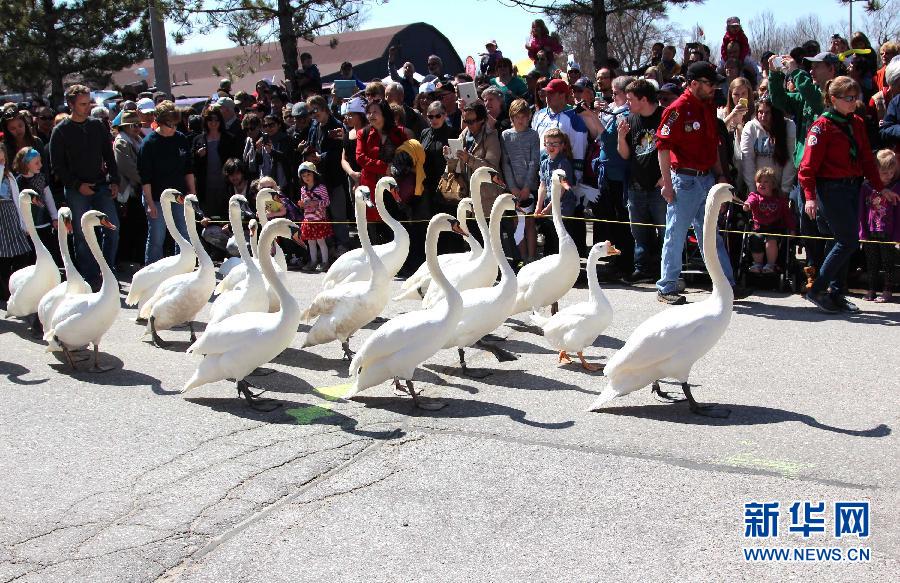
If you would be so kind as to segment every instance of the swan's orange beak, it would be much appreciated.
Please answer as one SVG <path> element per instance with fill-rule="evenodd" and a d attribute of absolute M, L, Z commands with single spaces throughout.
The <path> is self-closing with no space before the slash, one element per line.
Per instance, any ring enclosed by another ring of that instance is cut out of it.
<path fill-rule="evenodd" d="M 451 230 L 456 233 L 464 237 L 468 237 L 469 233 L 465 230 L 457 220 L 454 219 L 450 221 L 451 223 Z"/>
<path fill-rule="evenodd" d="M 185 203 L 185 195 L 181 194 L 179 194 L 176 198 L 176 202 L 179 204 L 184 205 Z"/>
<path fill-rule="evenodd" d="M 36 196 L 32 196 L 31 199 L 31 204 L 38 207 L 44 207 L 46 206 L 44 202 L 40 197 Z"/>
<path fill-rule="evenodd" d="M 607 241 L 606 240 L 607 248 L 607 256 L 614 256 L 621 255 L 622 252 L 615 247 L 611 242 Z"/>
<path fill-rule="evenodd" d="M 100 221 L 100 225 L 105 228 L 112 230 L 117 230 L 117 227 L 109 221 L 107 217 L 104 216 Z"/>
<path fill-rule="evenodd" d="M 494 183 L 504 188 L 508 187 L 502 179 L 499 173 L 497 173 L 492 175 L 491 180 Z"/>
<path fill-rule="evenodd" d="M 72 235 L 74 231 L 71 219 L 67 218 L 63 218 L 63 223 L 66 230 L 68 234 Z"/>

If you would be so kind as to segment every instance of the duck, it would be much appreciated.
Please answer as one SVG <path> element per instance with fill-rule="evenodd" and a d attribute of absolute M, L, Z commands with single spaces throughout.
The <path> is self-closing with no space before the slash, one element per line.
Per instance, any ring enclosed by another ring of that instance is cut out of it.
<path fill-rule="evenodd" d="M 66 293 L 57 306 L 50 319 L 43 339 L 48 343 L 47 352 L 63 351 L 72 370 L 78 370 L 70 351 L 93 344 L 93 362 L 88 372 L 102 373 L 114 369 L 112 366 L 101 367 L 98 360 L 99 343 L 118 317 L 121 308 L 118 281 L 104 257 L 97 239 L 95 228 L 100 227 L 115 230 L 116 228 L 104 213 L 94 210 L 89 210 L 82 215 L 81 226 L 89 249 L 100 267 L 103 282 L 98 293 Z"/>
<path fill-rule="evenodd" d="M 414 273 L 401 284 L 401 292 L 392 299 L 398 301 L 410 299 L 421 299 L 425 294 L 431 282 L 427 264 L 423 262 Z M 460 262 L 467 262 L 476 260 L 482 252 L 483 248 L 479 241 L 470 233 L 465 239 L 470 248 L 468 252 L 448 253 L 439 255 L 438 260 L 442 270 L 446 271 L 451 265 Z M 472 200 L 469 196 L 459 200 L 457 207 L 457 220 L 463 225 L 467 223 L 468 212 L 474 212 Z"/>
<path fill-rule="evenodd" d="M 302 315 L 300 308 L 277 273 L 272 256 L 264 253 L 260 258 L 260 265 L 263 276 L 279 296 L 279 310 L 275 312 L 246 312 L 234 315 L 208 326 L 199 338 L 186 351 L 204 356 L 192 376 L 183 387 L 182 394 L 200 386 L 225 379 L 234 379 L 239 397 L 243 397 L 252 408 L 264 410 L 260 393 L 255 393 L 250 389 L 254 387 L 244 379 L 258 368 L 274 359 L 291 344 L 296 334 Z M 262 230 L 259 243 L 265 249 L 269 249 L 277 237 L 290 238 L 297 228 L 289 219 L 278 218 L 268 222 Z"/>
<path fill-rule="evenodd" d="M 87 294 L 93 291 L 75 267 L 70 254 L 68 243 L 68 236 L 73 233 L 72 212 L 69 207 L 63 206 L 58 209 L 58 226 L 57 231 L 59 247 L 65 271 L 66 280 L 53 288 L 42 297 L 39 303 L 37 312 L 39 320 L 44 327 L 49 323 L 55 310 L 66 295 Z"/>
<path fill-rule="evenodd" d="M 394 237 L 391 242 L 374 246 L 376 252 L 383 263 L 390 278 L 396 276 L 406 260 L 409 250 L 410 240 L 408 232 L 402 224 L 389 214 L 384 203 L 384 193 L 397 191 L 397 184 L 393 177 L 387 176 L 380 178 L 375 187 L 374 202 L 380 217 L 391 229 Z M 330 266 L 323 281 L 323 291 L 344 283 L 364 281 L 370 278 L 372 272 L 368 262 L 368 256 L 361 248 L 349 251 L 337 258 Z"/>
<path fill-rule="evenodd" d="M 445 213 L 438 213 L 431 218 L 426 233 L 426 258 L 434 284 L 443 288 L 446 300 L 433 308 L 404 313 L 386 322 L 368 337 L 353 358 L 350 365 L 351 386 L 343 398 L 355 398 L 361 391 L 393 378 L 396 388 L 402 391 L 399 379 L 406 379 L 406 388 L 417 407 L 430 410 L 442 408 L 443 403 L 420 403 L 412 381 L 415 369 L 423 362 L 444 347 L 462 317 L 463 309 L 462 296 L 452 286 L 442 271 L 437 260 L 437 242 L 441 232 L 453 231 L 463 236 L 468 235 L 455 218 Z"/>
<path fill-rule="evenodd" d="M 512 194 L 504 193 L 497 198 L 492 207 L 490 219 L 490 248 L 498 262 L 501 275 L 499 284 L 491 287 L 481 287 L 462 291 L 463 313 L 458 325 L 452 330 L 451 336 L 444 348 L 457 348 L 463 373 L 469 376 L 484 378 L 491 373 L 469 369 L 466 364 L 464 349 L 478 342 L 486 335 L 498 328 L 510 315 L 515 303 L 517 286 L 515 273 L 505 256 L 502 249 L 499 225 L 504 212 L 515 210 L 515 201 Z M 481 343 L 479 345 L 488 349 L 501 361 L 517 360 L 515 356 L 492 345 Z"/>
<path fill-rule="evenodd" d="M 613 308 L 600 286 L 597 271 L 597 265 L 600 258 L 617 255 L 621 253 L 612 243 L 606 241 L 595 244 L 590 250 L 587 263 L 589 294 L 589 300 L 566 307 L 549 317 L 534 312 L 531 317 L 532 322 L 543 329 L 544 336 L 550 346 L 559 352 L 559 362 L 571 363 L 568 352 L 576 352 L 584 369 L 592 372 L 604 369 L 602 365 L 587 364 L 583 354 L 585 348 L 592 345 L 597 338 L 610 324 L 613 318 Z"/>
<path fill-rule="evenodd" d="M 165 257 L 142 268 L 134 274 L 129 292 L 124 302 L 128 306 L 138 306 L 139 314 L 145 304 L 153 295 L 161 283 L 172 277 L 192 272 L 197 262 L 197 255 L 193 247 L 188 240 L 184 238 L 176 226 L 172 214 L 172 202 L 184 205 L 184 197 L 177 189 L 165 189 L 160 196 L 160 205 L 167 230 L 178 246 L 179 251 L 178 255 Z"/>
<path fill-rule="evenodd" d="M 304 319 L 318 318 L 306 336 L 303 347 L 315 346 L 339 339 L 347 361 L 352 360 L 353 354 L 349 347 L 349 338 L 361 328 L 374 320 L 383 310 L 390 298 L 390 278 L 388 270 L 371 244 L 368 233 L 365 208 L 371 206 L 368 187 L 358 187 L 354 194 L 356 225 L 362 247 L 366 255 L 366 265 L 370 267 L 371 277 L 367 280 L 346 282 L 322 291 L 315 297 L 311 305 L 304 313 Z"/>
<path fill-rule="evenodd" d="M 706 201 L 703 231 L 703 254 L 713 286 L 711 296 L 702 301 L 673 307 L 652 316 L 639 325 L 629 337 L 625 344 L 609 361 L 603 373 L 609 380 L 607 386 L 591 405 L 589 411 L 597 411 L 614 398 L 628 394 L 648 385 L 655 396 L 666 401 L 687 400 L 692 413 L 704 416 L 722 418 L 729 416 L 730 410 L 696 403 L 688 383 L 692 366 L 716 344 L 728 328 L 732 316 L 734 295 L 720 263 L 716 249 L 716 221 L 721 206 L 730 201 L 740 204 L 729 184 L 718 184 L 713 186 Z M 681 383 L 685 399 L 675 399 L 660 389 L 659 379 L 672 378 Z"/>
<path fill-rule="evenodd" d="M 461 262 L 448 267 L 445 272 L 448 279 L 457 291 L 490 286 L 496 281 L 499 265 L 495 256 L 491 249 L 491 238 L 488 225 L 485 218 L 484 209 L 481 198 L 481 188 L 483 184 L 494 182 L 500 183 L 500 174 L 488 166 L 483 166 L 474 171 L 470 179 L 470 193 L 476 222 L 483 237 L 485 237 L 483 250 L 477 259 L 472 262 Z M 430 286 L 422 301 L 422 306 L 426 308 L 434 307 L 443 297 L 443 293 L 440 287 Z M 498 222 L 497 228 L 501 227 Z"/>
<path fill-rule="evenodd" d="M 24 220 L 26 231 L 34 245 L 36 256 L 35 264 L 19 269 L 10 276 L 9 281 L 10 296 L 7 305 L 7 317 L 31 317 L 31 326 L 35 332 L 40 332 L 40 323 L 37 316 L 38 308 L 41 299 L 61 282 L 60 272 L 50 253 L 38 235 L 34 224 L 31 205 L 42 207 L 45 205 L 36 191 L 29 189 L 23 189 L 18 196 L 19 211 Z"/>
<path fill-rule="evenodd" d="M 174 276 L 162 282 L 140 310 L 139 316 L 148 320 L 145 335 L 151 335 L 154 345 L 164 348 L 170 344 L 159 337 L 158 331 L 166 330 L 183 323 L 188 323 L 192 342 L 196 339 L 193 323 L 193 319 L 207 303 L 216 285 L 215 270 L 212 260 L 204 248 L 196 227 L 195 210 L 198 200 L 194 194 L 185 196 L 184 205 L 185 218 L 191 242 L 199 260 L 199 270 Z"/>
<path fill-rule="evenodd" d="M 222 293 L 216 299 L 211 307 L 208 325 L 215 323 L 233 315 L 246 312 L 260 312 L 269 310 L 269 299 L 264 280 L 259 268 L 250 255 L 241 222 L 242 214 L 242 204 L 247 204 L 247 199 L 242 195 L 233 195 L 229 201 L 229 218 L 241 259 L 243 261 L 248 274 L 245 285 L 237 287 Z M 256 229 L 251 229 L 252 236 Z"/>
<path fill-rule="evenodd" d="M 219 281 L 214 290 L 217 295 L 246 284 L 247 278 L 247 267 L 242 263 L 229 271 L 223 280 Z M 266 203 L 276 199 L 278 191 L 267 187 L 259 190 L 255 200 L 256 213 L 261 227 L 269 221 L 266 212 Z M 282 281 L 286 286 L 287 260 L 280 246 L 275 245 L 275 254 L 274 259 L 277 271 Z M 279 309 L 278 296 L 267 282 L 266 285 L 269 301 L 269 311 L 274 312 Z M 259 248 L 255 239 L 251 237 L 251 250 L 254 260 L 259 268 Z"/>
<path fill-rule="evenodd" d="M 551 198 L 552 218 L 559 242 L 559 250 L 557 254 L 545 256 L 522 267 L 517 274 L 518 283 L 517 298 L 513 315 L 530 310 L 535 311 L 545 306 L 554 304 L 568 292 L 577 281 L 581 266 L 577 246 L 565 228 L 561 215 L 562 181 L 566 176 L 564 170 L 558 169 L 552 172 L 551 189 Z"/>

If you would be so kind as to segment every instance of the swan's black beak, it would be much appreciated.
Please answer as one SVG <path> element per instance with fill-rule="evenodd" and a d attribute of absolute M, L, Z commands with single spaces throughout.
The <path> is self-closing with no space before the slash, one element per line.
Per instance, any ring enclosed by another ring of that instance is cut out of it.
<path fill-rule="evenodd" d="M 301 230 L 299 226 L 293 223 L 291 223 L 290 228 L 292 238 L 295 234 L 299 234 Z"/>
<path fill-rule="evenodd" d="M 366 206 L 370 208 L 374 208 L 374 204 L 371 198 L 371 194 L 369 190 L 367 188 L 363 193 L 363 200 Z"/>
<path fill-rule="evenodd" d="M 31 199 L 31 204 L 34 206 L 40 207 L 44 207 L 46 206 L 43 200 L 38 196 L 32 196 Z"/>
<path fill-rule="evenodd" d="M 110 222 L 106 215 L 102 215 L 100 219 L 100 226 L 112 230 L 117 230 L 117 228 L 114 224 Z"/>
<path fill-rule="evenodd" d="M 185 203 L 185 195 L 181 194 L 180 194 L 176 197 L 175 201 L 176 199 L 177 204 L 184 205 Z"/>
<path fill-rule="evenodd" d="M 464 237 L 468 237 L 469 233 L 463 228 L 458 220 L 454 219 L 450 219 L 451 229 L 454 232 Z"/>
<path fill-rule="evenodd" d="M 72 235 L 74 231 L 71 219 L 65 216 L 62 220 L 64 226 L 68 234 Z"/>

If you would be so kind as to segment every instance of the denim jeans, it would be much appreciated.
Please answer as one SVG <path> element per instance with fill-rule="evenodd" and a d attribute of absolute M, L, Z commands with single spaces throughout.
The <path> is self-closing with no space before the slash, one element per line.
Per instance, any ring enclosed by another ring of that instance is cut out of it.
<path fill-rule="evenodd" d="M 859 227 L 859 196 L 862 179 L 848 179 L 846 180 L 820 180 L 817 184 L 817 211 L 816 220 L 820 232 L 825 236 L 833 236 L 834 240 L 827 243 L 825 249 L 827 254 L 821 266 L 817 277 L 810 291 L 815 293 L 827 290 L 833 293 L 844 293 L 850 261 L 859 245 L 858 231 Z"/>
<path fill-rule="evenodd" d="M 119 238 L 119 218 L 115 199 L 111 197 L 111 192 L 108 186 L 98 187 L 94 195 L 83 195 L 78 190 L 66 187 L 64 191 L 66 202 L 72 212 L 75 246 L 75 265 L 86 281 L 91 282 L 98 282 L 100 278 L 100 269 L 89 249 L 81 229 L 81 217 L 89 210 L 96 210 L 104 213 L 109 221 L 116 226 L 116 230 L 101 228 L 96 229 L 104 258 L 111 268 L 115 270 Z"/>
<path fill-rule="evenodd" d="M 656 283 L 659 293 L 677 293 L 677 281 L 682 269 L 682 255 L 689 226 L 693 225 L 702 254 L 705 205 L 709 191 L 716 182 L 711 174 L 696 177 L 673 173 L 672 180 L 675 196 L 674 204 L 667 205 L 664 237 L 661 266 L 661 279 Z M 734 278 L 731 264 L 721 236 L 717 231 L 716 236 L 717 254 L 725 275 L 730 284 L 734 286 Z"/>
<path fill-rule="evenodd" d="M 346 249 L 350 249 L 350 236 L 349 238 L 350 225 L 345 222 L 353 218 L 348 216 L 347 188 L 342 184 L 329 189 L 330 202 L 329 203 L 329 209 L 331 220 L 345 224 L 333 224 L 332 227 L 336 244 L 342 246 Z"/>
<path fill-rule="evenodd" d="M 166 235 L 166 228 L 160 201 L 155 201 L 157 208 L 157 216 L 155 220 L 148 216 L 148 234 L 145 252 L 145 264 L 149 264 L 159 260 L 163 257 L 163 247 Z M 185 220 L 183 206 L 173 202 L 171 205 L 174 222 L 179 232 L 187 239 L 188 235 Z"/>
<path fill-rule="evenodd" d="M 638 223 L 665 224 L 666 220 L 667 205 L 665 200 L 661 195 L 661 188 L 646 190 L 634 183 L 629 186 L 627 196 L 627 207 L 630 221 Z M 631 224 L 631 232 L 635 241 L 634 258 L 635 271 L 648 272 L 659 261 L 664 233 L 664 229 Z"/>

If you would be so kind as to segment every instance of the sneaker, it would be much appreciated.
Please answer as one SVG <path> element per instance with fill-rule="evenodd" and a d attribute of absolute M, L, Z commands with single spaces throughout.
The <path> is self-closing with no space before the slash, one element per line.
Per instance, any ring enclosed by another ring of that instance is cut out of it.
<path fill-rule="evenodd" d="M 866 301 L 875 301 L 876 299 L 876 293 L 874 290 L 870 290 L 864 295 L 863 299 Z"/>
<path fill-rule="evenodd" d="M 818 307 L 823 312 L 831 314 L 838 313 L 839 309 L 834 303 L 830 295 L 824 292 L 815 292 L 809 291 L 804 295 L 805 299 Z"/>
<path fill-rule="evenodd" d="M 311 262 L 307 262 L 307 263 L 303 265 L 300 269 L 304 272 L 313 272 L 316 266 L 317 265 Z"/>
<path fill-rule="evenodd" d="M 681 305 L 686 303 L 686 297 L 675 292 L 664 293 L 659 291 L 657 293 L 657 299 L 659 302 L 671 305 Z"/>
<path fill-rule="evenodd" d="M 762 267 L 762 273 L 765 274 L 771 274 L 775 273 L 776 269 L 775 265 L 773 264 L 767 264 Z"/>
<path fill-rule="evenodd" d="M 322 273 L 327 272 L 329 265 L 326 263 L 320 263 L 315 267 L 314 271 L 318 273 Z"/>
<path fill-rule="evenodd" d="M 760 273 L 762 272 L 764 268 L 763 264 L 759 263 L 754 263 L 749 267 L 748 271 L 752 273 Z"/>
<path fill-rule="evenodd" d="M 625 283 L 629 284 L 648 283 L 653 282 L 657 279 L 647 273 L 640 270 L 636 270 L 629 275 L 627 275 L 622 278 Z"/>
<path fill-rule="evenodd" d="M 860 308 L 850 301 L 843 294 L 830 294 L 831 301 L 836 307 L 838 311 L 846 313 L 855 313 L 860 311 Z"/>

